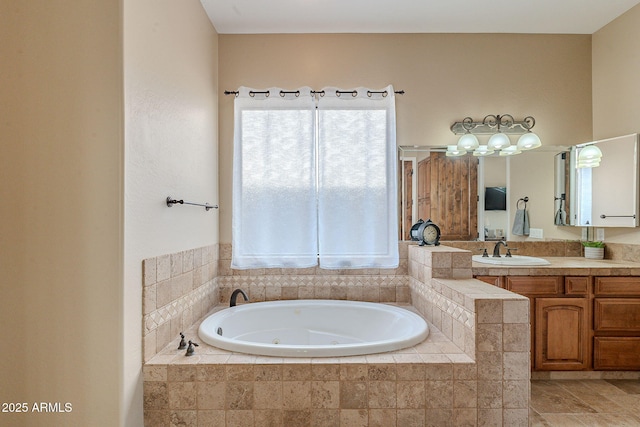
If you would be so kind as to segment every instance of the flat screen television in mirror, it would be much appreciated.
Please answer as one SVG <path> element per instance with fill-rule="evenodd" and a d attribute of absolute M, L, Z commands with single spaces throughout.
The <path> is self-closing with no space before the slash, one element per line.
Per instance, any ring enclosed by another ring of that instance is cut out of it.
<path fill-rule="evenodd" d="M 506 187 L 485 187 L 485 210 L 490 211 L 502 211 L 506 210 Z"/>

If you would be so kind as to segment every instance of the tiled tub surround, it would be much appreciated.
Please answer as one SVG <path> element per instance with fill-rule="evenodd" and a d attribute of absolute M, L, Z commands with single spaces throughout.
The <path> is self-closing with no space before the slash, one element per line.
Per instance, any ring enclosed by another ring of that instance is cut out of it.
<path fill-rule="evenodd" d="M 409 276 L 352 275 L 348 276 L 336 275 L 268 275 L 264 276 L 224 276 L 218 277 L 219 303 L 228 305 L 233 289 L 242 289 L 247 293 L 251 302 L 255 302 L 298 299 L 327 299 L 393 303 L 410 303 Z"/>
<path fill-rule="evenodd" d="M 302 269 L 268 268 L 241 270 L 231 269 L 231 244 L 220 244 L 219 275 L 218 280 L 220 303 L 228 303 L 230 296 L 234 289 L 242 289 L 248 294 L 250 301 L 255 302 L 289 299 L 333 299 L 375 302 L 410 303 L 409 282 L 407 272 L 409 242 L 399 242 L 399 267 L 394 269 L 378 269 L 328 270 L 315 267 Z"/>
<path fill-rule="evenodd" d="M 203 317 L 219 299 L 216 280 L 218 265 L 218 245 L 212 245 L 143 260 L 143 353 L 145 363 L 153 357 L 181 332 Z"/>
<path fill-rule="evenodd" d="M 437 330 L 433 330 L 426 341 L 412 348 L 374 355 L 334 358 L 286 358 L 255 356 L 231 353 L 201 343 L 195 356 L 186 357 L 183 350 L 176 350 L 178 340 L 144 366 L 145 391 L 145 422 L 147 426 L 179 425 L 208 426 L 397 426 L 446 425 L 455 419 L 457 424 L 474 424 L 475 379 L 476 371 L 474 362 Z M 197 336 L 197 326 L 187 331 L 187 336 Z"/>
<path fill-rule="evenodd" d="M 412 348 L 375 355 L 335 358 L 279 358 L 234 354 L 202 344 L 196 349 L 196 356 L 186 357 L 183 350 L 176 350 L 177 340 L 144 365 L 144 389 L 145 423 L 149 426 L 177 425 L 254 426 L 358 426 L 527 425 L 529 398 L 529 338 L 528 299 L 471 279 L 471 253 L 449 248 L 424 248 L 413 246 L 408 248 L 407 263 L 411 275 L 402 278 L 374 271 L 352 275 L 335 275 L 311 274 L 293 277 L 285 272 L 252 276 L 245 271 L 232 281 L 225 277 L 218 277 L 221 287 L 221 297 L 232 286 L 245 285 L 256 300 L 276 298 L 330 298 L 382 300 L 395 298 L 396 304 L 413 297 L 414 306 L 431 322 L 431 334 L 426 341 Z M 189 339 L 197 338 L 197 324 L 187 331 Z M 371 281 L 378 290 L 369 295 Z M 384 289 L 393 287 L 388 280 L 394 281 L 395 293 Z M 280 282 L 279 291 L 269 290 Z"/>
<path fill-rule="evenodd" d="M 412 303 L 429 322 L 436 327 L 451 341 L 475 361 L 477 374 L 475 378 L 476 394 L 475 408 L 477 417 L 475 425 L 528 425 L 530 390 L 530 342 L 529 299 L 472 279 L 471 255 L 469 251 L 440 246 L 431 248 L 410 246 L 408 266 Z"/>

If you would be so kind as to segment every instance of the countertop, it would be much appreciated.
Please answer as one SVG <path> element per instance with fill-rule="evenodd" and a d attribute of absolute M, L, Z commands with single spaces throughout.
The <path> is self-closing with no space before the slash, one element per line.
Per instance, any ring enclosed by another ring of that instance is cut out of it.
<path fill-rule="evenodd" d="M 590 276 L 640 276 L 640 263 L 627 261 L 601 260 L 588 259 L 583 257 L 540 257 L 549 261 L 552 264 L 541 266 L 505 266 L 485 264 L 478 262 L 472 262 L 472 270 L 474 276 L 489 276 L 520 275 L 543 276 L 553 275 Z"/>

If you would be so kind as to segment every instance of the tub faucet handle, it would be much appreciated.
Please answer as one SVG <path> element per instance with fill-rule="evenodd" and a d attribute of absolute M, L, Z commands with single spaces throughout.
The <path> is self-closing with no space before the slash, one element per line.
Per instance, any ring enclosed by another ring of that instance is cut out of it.
<path fill-rule="evenodd" d="M 185 335 L 181 332 L 180 331 L 181 340 L 179 344 L 178 350 L 179 349 L 185 349 L 187 346 L 187 344 L 185 340 Z"/>
<path fill-rule="evenodd" d="M 195 352 L 194 345 L 195 347 L 199 346 L 198 344 L 189 340 L 188 343 L 188 347 L 186 352 L 186 356 L 192 356 Z"/>

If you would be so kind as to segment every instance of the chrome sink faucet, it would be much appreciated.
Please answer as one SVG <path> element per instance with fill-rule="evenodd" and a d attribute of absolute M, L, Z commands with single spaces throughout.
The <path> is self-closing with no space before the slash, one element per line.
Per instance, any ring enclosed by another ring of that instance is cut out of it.
<path fill-rule="evenodd" d="M 501 240 L 497 242 L 496 243 L 493 250 L 493 257 L 501 257 L 500 252 L 500 246 L 501 244 L 505 246 L 506 249 L 508 246 L 506 242 L 502 240 Z"/>

